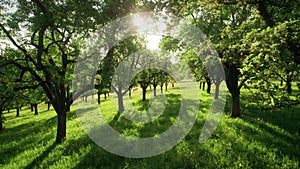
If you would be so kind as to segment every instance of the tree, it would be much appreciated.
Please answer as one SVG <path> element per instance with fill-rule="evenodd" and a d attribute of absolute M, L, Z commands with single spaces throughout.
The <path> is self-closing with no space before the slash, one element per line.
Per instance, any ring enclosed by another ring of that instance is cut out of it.
<path fill-rule="evenodd" d="M 11 66 L 5 69 L 2 67 L 0 67 L 0 133 L 3 129 L 3 123 L 5 122 L 5 118 L 3 115 L 3 111 L 5 110 L 9 110 L 11 107 L 13 99 L 13 92 L 14 94 L 13 87 L 13 82 L 12 80 L 15 75 L 14 72 L 9 70 L 13 70 Z M 3 57 L 0 57 L 0 64 L 3 63 Z M 7 77 L 5 76 L 10 75 Z"/>
<path fill-rule="evenodd" d="M 39 104 L 45 100 L 45 94 L 42 88 L 39 86 L 38 88 L 31 90 L 28 91 L 29 93 L 28 97 L 27 97 L 29 101 L 29 103 L 34 109 L 35 116 L 36 115 L 38 115 L 38 104 Z"/>
<path fill-rule="evenodd" d="M 153 87 L 153 95 L 156 96 L 156 89 L 159 83 L 160 77 L 159 77 L 162 73 L 162 71 L 155 69 L 153 69 L 151 73 L 151 83 Z"/>
<path fill-rule="evenodd" d="M 84 39 L 90 31 L 96 28 L 96 25 L 102 24 L 116 17 L 122 12 L 127 12 L 128 8 L 123 8 L 126 2 L 120 3 L 113 3 L 101 1 L 76 1 L 60 2 L 51 0 L 47 1 L 33 0 L 31 1 L 19 1 L 15 6 L 16 10 L 11 14 L 7 12 L 1 13 L 1 21 L 0 25 L 1 31 L 7 38 L 10 42 L 21 54 L 11 58 L 7 59 L 9 64 L 14 66 L 23 72 L 29 72 L 37 84 L 28 86 L 23 86 L 23 88 L 35 88 L 40 85 L 45 92 L 57 114 L 58 121 L 57 126 L 56 142 L 60 144 L 66 137 L 66 114 L 69 110 L 74 98 L 78 98 L 84 92 L 91 89 L 94 85 L 87 86 L 85 90 L 79 91 L 73 94 L 71 87 L 72 71 L 76 60 L 79 54 Z M 120 10 L 112 10 L 111 6 Z M 14 35 L 19 35 L 23 38 L 18 38 Z M 8 3 L 6 7 L 10 8 Z M 116 5 L 120 5 L 118 8 Z"/>
<path fill-rule="evenodd" d="M 145 101 L 146 99 L 146 94 L 148 86 L 151 84 L 151 75 L 150 71 L 151 71 L 150 69 L 146 69 L 144 70 L 137 75 L 138 81 L 137 81 L 140 85 L 140 86 L 142 89 L 142 100 Z"/>
<path fill-rule="evenodd" d="M 295 104 L 295 102 L 300 103 L 300 101 L 294 100 L 292 95 L 292 83 L 296 78 L 299 71 L 300 57 L 299 50 L 296 49 L 300 47 L 299 40 L 299 18 L 296 13 L 299 9 L 299 3 L 292 1 L 283 2 L 274 0 L 273 3 L 261 1 L 255 2 L 259 17 L 257 17 L 262 24 L 257 25 L 258 29 L 254 29 L 243 39 L 244 43 L 249 45 L 245 46 L 245 51 L 249 52 L 249 61 L 245 64 L 258 67 L 264 66 L 264 70 L 259 72 L 250 71 L 253 77 L 252 83 L 259 87 L 259 88 L 264 94 L 255 93 L 258 95 L 264 100 L 263 106 L 268 106 L 281 107 L 285 105 Z M 285 82 L 285 87 L 283 88 L 276 82 L 278 81 Z M 251 62 L 251 60 L 255 60 L 256 62 Z"/>
<path fill-rule="evenodd" d="M 124 106 L 123 100 L 123 96 L 134 86 L 135 82 L 131 81 L 134 79 L 135 69 L 137 69 L 137 65 L 139 60 L 139 56 L 134 53 L 140 50 L 141 50 L 146 47 L 145 46 L 143 42 L 143 39 L 139 39 L 138 37 L 134 36 L 127 38 L 118 44 L 114 46 L 114 65 L 118 65 L 119 66 L 114 68 L 110 71 L 115 72 L 112 78 L 111 87 L 113 91 L 117 94 L 118 100 L 118 111 L 119 113 L 123 113 L 125 109 Z M 132 58 L 127 58 L 130 56 Z M 118 64 L 121 63 L 121 66 Z"/>
<path fill-rule="evenodd" d="M 240 46 L 242 46 L 241 40 L 246 34 L 249 29 L 244 29 L 248 27 L 243 27 L 252 16 L 254 7 L 247 5 L 225 5 L 221 2 L 203 1 L 186 1 L 181 3 L 166 3 L 165 6 L 172 11 L 188 19 L 208 36 L 214 45 L 222 61 L 225 70 L 227 87 L 231 95 L 231 117 L 238 117 L 241 115 L 240 108 L 240 90 L 249 78 L 241 74 L 240 69 L 245 58 L 246 58 L 246 54 L 241 52 Z"/>

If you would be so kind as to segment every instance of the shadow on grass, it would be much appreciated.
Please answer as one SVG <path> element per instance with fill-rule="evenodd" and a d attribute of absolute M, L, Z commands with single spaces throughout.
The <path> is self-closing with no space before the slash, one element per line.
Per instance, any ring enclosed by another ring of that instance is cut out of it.
<path fill-rule="evenodd" d="M 47 165 L 53 165 L 57 161 L 61 160 L 61 156 L 67 156 L 71 157 L 75 154 L 80 156 L 73 168 L 181 168 L 241 168 L 245 167 L 252 168 L 263 168 L 273 166 L 278 167 L 286 165 L 288 159 L 297 159 L 294 161 L 300 161 L 299 146 L 294 146 L 299 144 L 299 124 L 293 117 L 288 115 L 283 111 L 270 112 L 264 111 L 255 106 L 243 108 L 244 103 L 242 102 L 242 119 L 231 119 L 225 116 L 221 121 L 217 129 L 206 143 L 202 144 L 198 144 L 198 140 L 210 103 L 210 99 L 202 99 L 200 102 L 200 108 L 197 120 L 195 124 L 187 136 L 176 147 L 165 153 L 153 157 L 140 159 L 133 159 L 121 157 L 107 152 L 92 142 L 86 134 L 82 135 L 75 139 L 69 139 L 58 148 L 53 144 L 48 144 L 44 151 L 40 152 L 39 156 L 31 160 L 27 168 L 32 168 L 37 167 L 47 161 Z M 15 127 L 6 131 L 0 135 L 1 139 L 1 145 L 9 144 L 10 141 L 17 140 L 17 144 L 5 149 L 0 148 L 0 154 L 5 156 L 0 158 L 0 164 L 11 161 L 16 152 L 19 153 L 33 148 L 37 145 L 55 138 L 56 120 L 56 116 L 43 121 L 29 122 Z M 171 119 L 177 117 L 180 106 L 180 94 L 167 94 L 168 103 L 164 114 L 156 120 L 141 126 L 136 126 L 128 122 L 120 116 L 115 116 L 113 127 L 122 132 L 122 129 L 131 128 L 136 128 L 141 137 L 149 137 L 163 132 L 173 124 Z M 67 114 L 67 122 L 76 118 L 76 114 L 73 112 Z M 47 159 L 54 148 L 56 157 Z M 230 97 L 226 97 L 229 104 L 230 102 Z M 55 129 L 48 129 L 52 125 Z M 70 160 L 66 162 L 72 163 L 74 161 Z M 292 168 L 289 165 L 285 168 Z M 43 133 L 41 136 L 37 133 Z M 4 138 L 10 138 L 6 141 Z"/>
<path fill-rule="evenodd" d="M 43 161 L 46 157 L 47 158 L 50 153 L 55 147 L 57 145 L 54 141 L 51 145 L 46 148 L 46 150 L 45 150 L 37 157 L 29 164 L 23 169 L 31 169 L 35 167 L 35 166 L 39 166 Z"/>
<path fill-rule="evenodd" d="M 28 109 L 22 109 L 20 112 L 20 116 L 18 117 L 14 116 L 16 115 L 16 112 L 14 111 L 12 111 L 8 113 L 7 112 L 5 113 L 6 117 L 6 120 L 18 119 L 20 120 L 28 118 L 30 118 L 31 114 L 33 116 L 37 116 L 33 113 L 35 112 L 32 112 Z M 40 114 L 47 112 L 47 110 L 42 110 L 44 111 L 39 111 L 39 115 Z"/>
<path fill-rule="evenodd" d="M 145 123 L 142 125 L 137 126 L 135 123 L 127 119 L 118 113 L 114 116 L 113 120 L 110 123 L 111 126 L 118 131 L 118 132 L 123 133 L 124 130 L 135 130 L 135 129 L 139 132 L 141 137 L 151 137 L 157 134 L 161 133 L 167 129 L 173 124 L 173 120 L 171 120 L 176 118 L 179 112 L 180 108 L 180 103 L 181 96 L 180 94 L 176 94 L 170 93 L 171 94 L 166 94 L 167 100 L 166 106 L 164 111 L 163 112 L 159 117 L 152 121 L 148 123 Z M 148 109 L 150 105 L 148 99 L 145 101 L 140 100 L 132 104 L 140 111 L 143 111 Z M 152 118 L 150 114 L 147 114 L 148 118 Z"/>
<path fill-rule="evenodd" d="M 72 140 L 65 149 L 66 151 L 62 154 L 67 156 L 69 148 L 74 150 L 74 144 L 78 146 L 76 147 L 87 147 L 85 148 L 89 150 L 83 154 L 82 155 L 76 165 L 77 166 L 71 167 L 75 169 L 90 168 L 123 168 L 120 166 L 125 166 L 126 158 L 124 157 L 118 156 L 114 154 L 108 152 L 104 150 L 94 143 L 87 137 L 82 137 L 77 140 Z M 76 153 L 80 153 L 79 150 L 75 150 L 79 152 Z"/>
<path fill-rule="evenodd" d="M 149 109 L 150 105 L 149 99 L 144 100 L 146 101 L 141 100 L 137 100 L 139 101 L 133 103 L 132 105 L 136 108 L 137 108 L 137 110 L 141 111 L 145 111 Z"/>
<path fill-rule="evenodd" d="M 0 158 L 0 164 L 4 164 L 6 162 L 11 160 L 16 154 L 20 154 L 25 151 L 33 148 L 36 146 L 35 143 L 47 144 L 48 140 L 55 140 L 57 121 L 57 116 L 55 116 L 43 121 L 35 121 L 33 120 L 29 122 L 16 126 L 12 128 L 5 129 L 0 135 L 1 144 L 2 146 L 0 150 L 0 155 L 4 154 L 6 155 Z M 72 120 L 76 118 L 76 114 L 73 112 L 69 112 L 71 113 L 67 113 L 67 122 Z M 50 146 L 50 148 L 54 148 L 54 146 Z M 47 111 L 42 113 L 48 113 Z M 4 139 L 8 137 L 10 139 Z M 49 151 L 51 150 L 46 149 Z"/>
<path fill-rule="evenodd" d="M 233 124 L 242 132 L 243 137 L 260 142 L 268 148 L 274 148 L 279 149 L 278 155 L 280 156 L 282 154 L 287 155 L 291 158 L 296 158 L 300 161 L 300 151 L 299 147 L 295 147 L 300 141 L 300 113 L 291 113 L 291 110 L 295 112 L 300 112 L 300 106 L 296 106 L 292 108 L 284 108 L 271 110 L 267 111 L 259 107 L 255 104 L 251 104 L 245 107 L 246 103 L 251 102 L 255 103 L 251 95 L 243 94 L 241 97 L 242 115 L 242 119 L 243 123 L 237 123 Z"/>

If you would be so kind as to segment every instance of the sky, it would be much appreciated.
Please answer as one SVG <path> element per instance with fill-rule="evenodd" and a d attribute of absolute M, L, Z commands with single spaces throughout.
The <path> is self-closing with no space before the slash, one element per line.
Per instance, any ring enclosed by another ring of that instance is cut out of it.
<path fill-rule="evenodd" d="M 146 36 L 146 45 L 147 49 L 154 50 L 156 50 L 160 48 L 158 47 L 159 43 L 162 38 L 162 36 L 158 33 L 156 33 L 158 28 L 159 29 L 161 30 L 157 32 L 164 32 L 162 31 L 166 29 L 166 27 L 165 23 L 157 21 L 155 21 L 152 19 L 150 19 L 139 14 L 134 14 L 132 22 L 136 29 L 136 31 Z"/>
<path fill-rule="evenodd" d="M 163 37 L 159 35 L 155 35 L 147 34 L 146 37 L 146 45 L 147 49 L 153 50 L 157 50 L 159 47 L 159 43 L 162 38 Z"/>

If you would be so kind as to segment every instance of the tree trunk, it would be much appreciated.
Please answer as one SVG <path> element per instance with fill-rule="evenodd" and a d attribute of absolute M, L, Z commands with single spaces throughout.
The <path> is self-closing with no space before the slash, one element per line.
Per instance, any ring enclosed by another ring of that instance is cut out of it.
<path fill-rule="evenodd" d="M 240 117 L 240 95 L 239 93 L 235 93 L 233 94 L 232 95 L 232 100 L 231 113 L 231 117 L 233 118 Z"/>
<path fill-rule="evenodd" d="M 218 99 L 219 93 L 220 83 L 218 82 L 216 83 L 215 84 L 216 88 L 215 92 L 214 99 Z"/>
<path fill-rule="evenodd" d="M 157 85 L 153 85 L 153 88 L 154 96 L 156 96 L 156 89 Z"/>
<path fill-rule="evenodd" d="M 10 113 L 10 109 L 9 110 L 8 108 L 7 113 Z"/>
<path fill-rule="evenodd" d="M 163 94 L 163 84 L 160 85 L 161 94 Z"/>
<path fill-rule="evenodd" d="M 32 112 L 34 111 L 34 107 L 33 104 L 30 104 L 31 113 Z"/>
<path fill-rule="evenodd" d="M 173 89 L 175 85 L 173 84 L 175 83 L 172 83 L 172 87 Z"/>
<path fill-rule="evenodd" d="M 16 111 L 16 117 L 19 117 L 20 113 L 20 108 L 17 108 Z"/>
<path fill-rule="evenodd" d="M 56 143 L 62 143 L 66 138 L 66 111 L 62 110 L 61 109 L 58 113 L 57 111 L 58 123 L 57 128 Z"/>
<path fill-rule="evenodd" d="M 107 94 L 108 94 L 109 97 L 109 93 L 107 93 L 106 93 L 105 91 L 104 96 L 105 101 L 107 98 Z"/>
<path fill-rule="evenodd" d="M 169 90 L 168 89 L 168 83 L 166 81 L 165 86 L 165 91 Z"/>
<path fill-rule="evenodd" d="M 70 112 L 70 106 L 68 107 L 66 107 L 66 112 Z"/>
<path fill-rule="evenodd" d="M 129 89 L 129 97 L 131 97 L 131 89 Z"/>
<path fill-rule="evenodd" d="M 207 82 L 207 93 L 209 93 L 210 95 L 211 91 L 211 82 Z"/>
<path fill-rule="evenodd" d="M 291 94 L 292 92 L 292 86 L 291 81 L 292 83 L 292 78 L 288 75 L 286 82 L 286 90 L 288 94 Z"/>
<path fill-rule="evenodd" d="M 38 104 L 33 104 L 34 109 L 35 113 L 35 115 L 38 115 Z"/>
<path fill-rule="evenodd" d="M 142 100 L 145 101 L 146 99 L 146 89 L 148 88 L 144 87 L 142 89 Z"/>
<path fill-rule="evenodd" d="M 199 85 L 199 89 L 202 89 L 202 82 L 200 80 Z"/>
<path fill-rule="evenodd" d="M 290 81 L 287 81 L 286 85 L 287 87 L 287 93 L 290 94 L 292 93 L 292 86 Z"/>
<path fill-rule="evenodd" d="M 48 106 L 47 110 L 49 111 L 51 106 L 51 103 L 48 103 L 48 104 L 47 108 Z"/>
<path fill-rule="evenodd" d="M 226 72 L 226 81 L 227 87 L 229 91 L 231 94 L 232 101 L 231 106 L 231 116 L 232 118 L 239 117 L 241 116 L 240 109 L 240 89 L 238 83 L 239 71 L 237 67 L 237 65 L 231 64 L 233 65 L 226 64 L 224 65 Z"/>
<path fill-rule="evenodd" d="M 122 92 L 118 92 L 120 93 L 117 93 L 118 97 L 118 111 L 120 114 L 124 112 L 125 108 L 124 110 L 123 97 Z"/>
<path fill-rule="evenodd" d="M 280 80 L 280 86 L 283 86 L 283 80 Z"/>
<path fill-rule="evenodd" d="M 2 112 L 3 114 L 3 109 L 0 108 L 0 133 L 3 129 L 3 117 Z"/>
<path fill-rule="evenodd" d="M 204 92 L 205 88 L 205 82 L 203 82 L 202 85 L 202 89 Z"/>
<path fill-rule="evenodd" d="M 97 99 L 99 105 L 101 103 L 100 96 L 100 92 L 97 92 Z"/>

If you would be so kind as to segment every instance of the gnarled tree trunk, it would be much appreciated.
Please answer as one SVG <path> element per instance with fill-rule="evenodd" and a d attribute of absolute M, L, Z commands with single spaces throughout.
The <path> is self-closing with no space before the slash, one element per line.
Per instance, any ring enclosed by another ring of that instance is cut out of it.
<path fill-rule="evenodd" d="M 56 142 L 56 143 L 60 143 L 64 141 L 66 138 L 66 112 L 63 107 L 62 109 L 57 111 L 56 109 L 58 120 L 57 127 Z"/>
<path fill-rule="evenodd" d="M 234 93 L 230 95 L 232 95 L 232 99 L 231 112 L 231 116 L 232 118 L 239 117 L 241 116 L 240 111 L 240 93 L 238 92 L 234 92 Z"/>
<path fill-rule="evenodd" d="M 231 95 L 232 102 L 231 105 L 231 117 L 234 118 L 239 117 L 241 116 L 240 107 L 240 88 L 238 84 L 238 80 L 240 72 L 239 71 L 237 65 L 233 64 L 224 64 L 225 71 L 226 75 L 226 81 L 227 87 Z"/>

